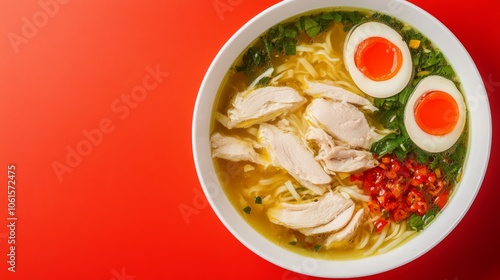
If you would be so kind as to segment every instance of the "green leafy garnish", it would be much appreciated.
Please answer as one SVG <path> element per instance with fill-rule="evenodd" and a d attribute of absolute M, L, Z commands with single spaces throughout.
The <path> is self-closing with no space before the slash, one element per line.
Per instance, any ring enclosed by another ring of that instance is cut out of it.
<path fill-rule="evenodd" d="M 321 30 L 321 27 L 318 22 L 317 22 L 313 19 L 310 17 L 301 17 L 297 24 L 298 24 L 299 30 L 303 31 L 311 38 L 318 34 Z"/>
<path fill-rule="evenodd" d="M 401 111 L 397 108 L 391 108 L 387 110 L 381 110 L 379 115 L 378 116 L 379 121 L 384 127 L 388 129 L 395 130 L 399 128 L 399 123 L 397 118 L 400 112 Z"/>
<path fill-rule="evenodd" d="M 251 210 L 251 207 L 249 206 L 245 206 L 247 207 L 243 208 L 243 211 L 248 214 L 250 214 Z"/>
<path fill-rule="evenodd" d="M 321 19 L 325 20 L 326 21 L 333 21 L 338 23 L 339 22 L 342 20 L 342 15 L 340 13 L 336 12 L 328 12 L 330 13 L 325 13 L 321 15 Z"/>
<path fill-rule="evenodd" d="M 256 196 L 255 199 L 255 203 L 258 204 L 262 204 L 262 198 L 260 196 Z"/>
<path fill-rule="evenodd" d="M 379 13 L 376 13 L 371 16 L 372 21 L 373 20 L 383 22 L 391 27 L 396 30 L 401 30 L 404 26 L 401 22 L 395 19 L 395 18 L 388 15 Z"/>
<path fill-rule="evenodd" d="M 269 67 L 270 58 L 264 48 L 250 47 L 245 53 L 242 57 L 242 64 L 235 67 L 236 71 L 246 73 L 247 80 L 249 81 L 254 79 L 262 73 Z"/>
<path fill-rule="evenodd" d="M 361 23 L 362 22 L 367 19 L 367 17 L 359 12 L 357 11 L 350 11 L 348 12 L 338 12 L 341 14 L 342 18 L 341 22 L 343 23 L 344 27 L 344 31 L 348 31 L 349 30 L 354 26 Z"/>
<path fill-rule="evenodd" d="M 427 213 L 423 215 L 422 219 L 423 219 L 425 225 L 427 225 L 434 220 L 436 216 L 438 211 L 437 210 L 433 208 L 434 209 L 430 209 Z"/>
<path fill-rule="evenodd" d="M 317 252 L 321 247 L 321 245 L 317 244 L 313 247 L 313 250 Z"/>
<path fill-rule="evenodd" d="M 371 152 L 380 156 L 382 156 L 386 154 L 393 153 L 394 150 L 400 147 L 400 145 L 404 144 L 406 140 L 404 137 L 400 137 L 397 135 L 393 133 L 394 134 L 389 134 L 380 140 L 374 143 L 372 147 L 371 148 Z"/>
<path fill-rule="evenodd" d="M 424 230 L 423 229 L 425 224 L 421 216 L 414 214 L 412 214 L 409 219 L 408 222 L 409 227 L 413 230 L 418 231 Z"/>
<path fill-rule="evenodd" d="M 437 214 L 437 210 L 433 208 L 428 211 L 427 212 L 427 213 L 422 216 L 421 216 L 414 214 L 411 215 L 408 221 L 408 224 L 411 229 L 416 231 L 420 231 L 422 230 L 429 224 L 434 220 Z"/>

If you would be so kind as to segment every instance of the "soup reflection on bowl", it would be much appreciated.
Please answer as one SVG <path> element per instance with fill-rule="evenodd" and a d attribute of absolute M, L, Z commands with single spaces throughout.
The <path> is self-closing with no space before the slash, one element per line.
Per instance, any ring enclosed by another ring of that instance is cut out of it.
<path fill-rule="evenodd" d="M 226 227 L 246 246 L 264 258 L 287 269 L 315 276 L 332 277 L 362 276 L 385 271 L 409 262 L 432 248 L 450 232 L 466 213 L 479 189 L 487 164 L 491 139 L 491 121 L 483 84 L 473 63 L 464 48 L 442 24 L 412 4 L 396 1 L 338 1 L 334 7 L 330 0 L 311 3 L 289 1 L 274 6 L 250 21 L 231 38 L 214 60 L 200 88 L 193 121 L 193 151 L 201 183 L 212 207 Z"/>

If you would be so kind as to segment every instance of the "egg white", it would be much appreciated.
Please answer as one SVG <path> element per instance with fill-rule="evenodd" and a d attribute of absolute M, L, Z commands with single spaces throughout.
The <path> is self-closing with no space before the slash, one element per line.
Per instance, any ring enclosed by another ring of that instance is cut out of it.
<path fill-rule="evenodd" d="M 418 84 L 409 98 L 405 108 L 404 119 L 404 123 L 409 136 L 414 143 L 423 150 L 433 153 L 443 152 L 451 147 L 460 137 L 464 129 L 466 121 L 466 105 L 462 94 L 451 80 L 445 78 L 440 76 L 428 76 L 421 80 Z M 415 119 L 414 111 L 416 107 L 419 98 L 426 93 L 437 90 L 445 92 L 454 98 L 458 106 L 459 117 L 457 123 L 454 128 L 450 133 L 440 136 L 432 135 L 427 133 L 420 128 Z"/>
<path fill-rule="evenodd" d="M 411 55 L 407 45 L 399 33 L 387 25 L 377 22 L 367 22 L 351 29 L 347 35 L 344 47 L 344 63 L 347 70 L 350 74 L 355 84 L 365 93 L 373 97 L 380 98 L 384 98 L 392 96 L 402 91 L 409 82 L 412 76 L 413 70 Z M 374 81 L 367 77 L 356 67 L 355 60 L 355 56 L 356 50 L 359 44 L 370 37 L 381 37 L 391 42 L 401 50 L 402 56 L 402 65 L 398 72 L 390 79 L 383 81 Z"/>

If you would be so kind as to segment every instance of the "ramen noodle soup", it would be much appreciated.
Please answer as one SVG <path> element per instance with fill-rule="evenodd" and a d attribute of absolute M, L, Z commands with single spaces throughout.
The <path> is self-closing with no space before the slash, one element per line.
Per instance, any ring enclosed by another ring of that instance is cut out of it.
<path fill-rule="evenodd" d="M 269 29 L 244 50 L 228 71 L 220 88 L 214 108 L 210 139 L 214 163 L 224 190 L 234 207 L 255 230 L 273 242 L 291 251 L 318 258 L 344 260 L 385 253 L 410 239 L 430 225 L 446 205 L 460 179 L 467 146 L 467 111 L 459 81 L 444 54 L 418 30 L 392 17 L 373 11 L 335 8 L 315 11 L 292 18 Z"/>

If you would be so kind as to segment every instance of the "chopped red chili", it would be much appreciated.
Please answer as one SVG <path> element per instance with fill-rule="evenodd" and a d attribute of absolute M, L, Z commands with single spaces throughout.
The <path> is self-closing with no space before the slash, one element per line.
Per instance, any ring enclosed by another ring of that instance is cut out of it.
<path fill-rule="evenodd" d="M 377 220 L 374 224 L 375 230 L 377 232 L 381 232 L 385 227 L 388 223 L 389 222 L 385 219 L 381 219 Z"/>
<path fill-rule="evenodd" d="M 396 222 L 402 221 L 408 219 L 412 213 L 419 215 L 423 215 L 433 208 L 442 209 L 447 202 L 449 193 L 447 186 L 441 174 L 440 170 L 433 171 L 425 164 L 418 163 L 415 159 L 410 158 L 400 162 L 394 155 L 386 155 L 378 159 L 381 165 L 350 176 L 351 181 L 360 183 L 364 190 L 372 199 L 368 206 L 370 211 L 384 216 Z M 384 223 L 379 220 L 375 223 Z M 381 219 L 387 222 L 387 219 Z"/>
<path fill-rule="evenodd" d="M 444 208 L 444 207 L 447 202 L 449 195 L 449 191 L 444 191 L 437 196 L 434 201 L 434 204 L 440 209 Z"/>

